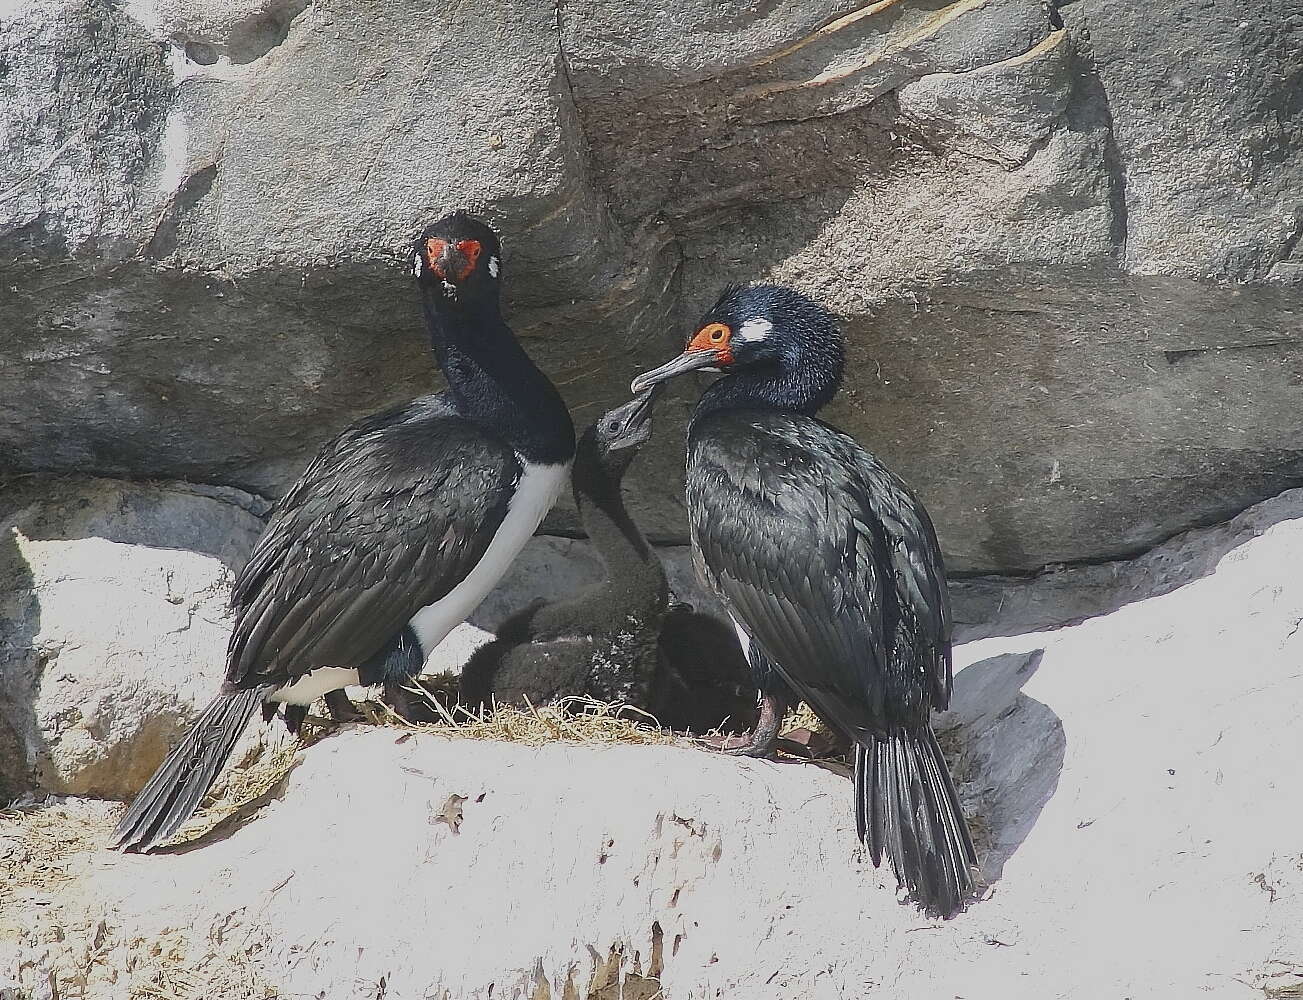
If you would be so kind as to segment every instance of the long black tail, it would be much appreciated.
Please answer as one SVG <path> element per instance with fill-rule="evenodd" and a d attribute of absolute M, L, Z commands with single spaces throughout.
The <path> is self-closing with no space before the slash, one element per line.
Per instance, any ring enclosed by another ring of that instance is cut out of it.
<path fill-rule="evenodd" d="M 259 688 L 220 693 L 208 706 L 140 792 L 116 828 L 112 846 L 126 851 L 146 851 L 157 843 L 168 840 L 194 812 L 230 755 L 236 742 L 267 691 Z"/>
<path fill-rule="evenodd" d="M 974 888 L 972 869 L 978 861 L 943 754 L 930 727 L 878 737 L 856 746 L 855 765 L 856 815 L 859 838 L 868 846 L 875 867 L 881 864 L 884 848 L 898 881 L 927 913 L 948 918 L 961 909 Z"/>

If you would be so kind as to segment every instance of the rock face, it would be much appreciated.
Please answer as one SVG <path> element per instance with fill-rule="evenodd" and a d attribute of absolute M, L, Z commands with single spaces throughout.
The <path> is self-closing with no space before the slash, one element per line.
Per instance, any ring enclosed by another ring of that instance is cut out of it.
<path fill-rule="evenodd" d="M 1131 561 L 1060 569 L 1029 580 L 990 577 L 953 581 L 951 587 L 956 642 L 1045 630 L 1110 614 L 1131 603 L 1166 594 L 1215 572 L 1222 558 L 1272 529 L 1278 523 L 1303 517 L 1303 490 L 1293 490 L 1255 506 L 1227 523 L 1182 534 Z"/>
<path fill-rule="evenodd" d="M 236 492 L 75 480 L 7 490 L 0 528 L 0 799 L 6 802 L 34 786 L 58 793 L 128 798 L 144 784 L 178 732 L 211 697 L 221 676 L 229 623 L 225 617 L 232 569 L 241 565 L 262 524 L 246 507 L 251 499 Z"/>
<path fill-rule="evenodd" d="M 31 0 L 0 9 L 0 319 L 10 346 L 0 370 L 0 463 L 17 468 L 198 480 L 278 493 L 317 442 L 356 416 L 433 384 L 401 249 L 423 221 L 471 203 L 505 231 L 511 318 L 583 421 L 624 395 L 631 374 L 667 354 L 723 281 L 777 277 L 819 296 L 842 314 L 851 342 L 847 391 L 829 413 L 917 485 L 935 514 L 953 569 L 1009 571 L 1129 554 L 1190 525 L 1213 522 L 1303 477 L 1300 425 L 1303 183 L 1299 105 L 1303 19 L 1267 0 L 1237 4 L 1014 0 L 858 3 L 840 0 L 645 5 L 588 0 L 497 9 L 384 2 Z M 631 481 L 635 513 L 656 540 L 683 542 L 679 433 L 671 427 Z M 555 531 L 574 527 L 563 508 L 549 522 Z"/>
<path fill-rule="evenodd" d="M 988 891 L 953 922 L 931 923 L 895 901 L 889 876 L 870 867 L 856 849 L 848 780 L 814 765 L 741 760 L 678 746 L 527 747 L 370 730 L 347 731 L 305 750 L 272 802 L 239 829 L 221 828 L 181 853 L 143 857 L 82 853 L 63 865 L 73 877 L 12 959 L 26 986 L 82 946 L 72 932 L 53 938 L 42 929 L 51 918 L 73 927 L 73 900 L 92 901 L 97 977 L 143 975 L 161 946 L 180 964 L 216 978 L 228 942 L 237 942 L 243 977 L 288 995 L 395 998 L 540 996 L 614 996 L 619 975 L 630 974 L 627 996 L 857 999 L 890 982 L 892 996 L 1227 997 L 1282 995 L 1299 985 L 1303 874 L 1296 834 L 1303 816 L 1293 785 L 1303 737 L 1295 715 L 1302 696 L 1303 492 L 1296 490 L 1219 528 L 1176 539 L 1135 564 L 1113 567 L 1114 593 L 1101 601 L 1102 580 L 1062 574 L 1027 583 L 1008 620 L 991 619 L 988 637 L 958 647 L 954 710 L 941 722 L 965 807 L 973 820 Z M 1054 601 L 1087 620 L 1067 627 L 1026 630 Z M 20 879 L 11 901 L 17 914 L 33 893 Z"/>

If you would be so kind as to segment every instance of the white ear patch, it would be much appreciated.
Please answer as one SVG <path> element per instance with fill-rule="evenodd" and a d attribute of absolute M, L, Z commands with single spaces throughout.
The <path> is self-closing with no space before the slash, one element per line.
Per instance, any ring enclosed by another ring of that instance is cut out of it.
<path fill-rule="evenodd" d="M 420 277 L 423 263 L 421 254 L 418 252 L 413 255 L 413 262 L 412 275 L 415 277 Z"/>
<path fill-rule="evenodd" d="M 742 341 L 752 343 L 766 340 L 773 330 L 773 325 L 768 319 L 760 318 L 752 318 L 741 325 L 736 334 L 737 338 Z"/>
<path fill-rule="evenodd" d="M 493 278 L 497 278 L 499 274 L 499 264 L 497 256 L 490 256 L 487 266 L 490 274 Z"/>

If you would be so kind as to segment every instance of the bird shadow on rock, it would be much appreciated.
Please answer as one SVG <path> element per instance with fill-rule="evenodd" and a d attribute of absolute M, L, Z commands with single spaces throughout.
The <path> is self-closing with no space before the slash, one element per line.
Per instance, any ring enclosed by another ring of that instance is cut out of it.
<path fill-rule="evenodd" d="M 156 855 L 184 855 L 227 839 L 255 819 L 266 805 L 282 799 L 289 789 L 292 774 L 304 760 L 302 751 L 343 730 L 356 728 L 356 724 L 333 725 L 318 731 L 307 740 L 293 739 L 282 745 L 260 744 L 220 777 L 201 811 L 190 823 L 205 826 L 193 834 L 184 829 L 177 836 L 185 838 L 150 851 Z"/>
<path fill-rule="evenodd" d="M 997 655 L 974 663 L 956 673 L 950 710 L 938 718 L 938 735 L 950 763 L 982 863 L 982 875 L 987 884 L 1000 880 L 1005 865 L 1034 828 L 1042 810 L 1057 788 L 1065 757 L 1066 739 L 1062 722 L 1051 708 L 1021 692 L 1039 667 L 1045 650 L 1036 648 L 1029 651 Z"/>
<path fill-rule="evenodd" d="M 195 836 L 151 850 L 151 855 L 184 855 L 227 839 L 254 819 L 264 806 L 283 797 L 289 786 L 289 770 L 272 787 L 241 803 L 231 812 L 225 815 L 205 831 Z"/>

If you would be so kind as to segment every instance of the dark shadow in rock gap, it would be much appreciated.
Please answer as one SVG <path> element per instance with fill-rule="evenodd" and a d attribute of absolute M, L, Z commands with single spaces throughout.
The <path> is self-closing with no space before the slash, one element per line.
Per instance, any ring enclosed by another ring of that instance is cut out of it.
<path fill-rule="evenodd" d="M 662 623 L 657 644 L 657 664 L 645 694 L 627 700 L 633 707 L 651 715 L 664 729 L 700 735 L 717 730 L 730 734 L 748 731 L 756 722 L 756 690 L 733 629 L 715 617 L 695 611 L 689 604 L 672 604 Z M 601 660 L 611 643 L 600 636 L 570 637 L 530 643 L 513 634 L 513 622 L 509 619 L 495 640 L 477 649 L 462 670 L 459 691 L 437 691 L 433 684 L 422 682 L 430 697 L 450 709 L 455 699 L 477 712 L 486 712 L 494 701 L 519 702 L 522 694 L 534 705 L 587 697 L 610 700 L 591 687 L 591 661 Z M 634 721 L 648 721 L 635 711 L 628 716 Z"/>
<path fill-rule="evenodd" d="M 29 751 L 40 737 L 32 697 L 39 689 L 46 665 L 45 659 L 36 652 L 33 643 L 41 628 L 41 606 L 35 591 L 31 569 L 18 547 L 16 530 L 10 523 L 0 522 L 0 808 L 35 788 L 34 760 Z"/>
<path fill-rule="evenodd" d="M 244 65 L 259 59 L 287 40 L 292 23 L 296 17 L 310 6 L 309 0 L 278 0 L 265 5 L 262 10 L 251 14 L 232 27 L 226 45 L 231 62 L 236 65 Z"/>
<path fill-rule="evenodd" d="M 1164 595 L 1214 573 L 1224 557 L 1279 523 L 1303 516 L 1303 491 L 1282 494 L 1224 523 L 1192 531 L 1162 544 L 1130 560 L 1052 569 L 1030 578 L 989 576 L 951 580 L 956 644 L 996 636 L 1013 636 L 1068 626 L 1115 611 L 1131 603 Z"/>

